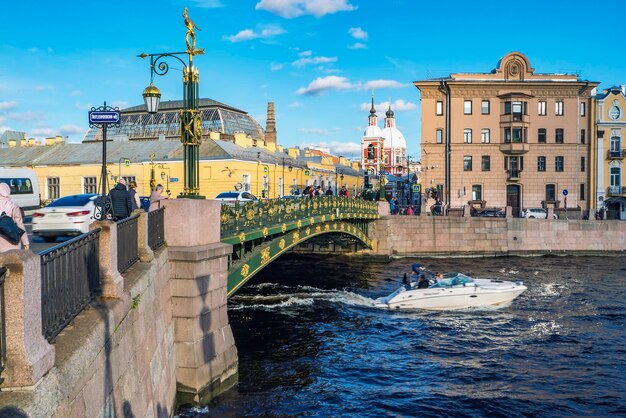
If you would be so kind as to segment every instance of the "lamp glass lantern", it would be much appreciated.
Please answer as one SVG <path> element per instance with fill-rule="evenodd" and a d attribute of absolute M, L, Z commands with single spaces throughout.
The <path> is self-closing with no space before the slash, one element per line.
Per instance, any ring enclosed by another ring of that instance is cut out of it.
<path fill-rule="evenodd" d="M 160 102 L 161 94 L 158 88 L 151 82 L 149 86 L 144 89 L 143 94 L 144 100 L 148 113 L 157 113 Z"/>

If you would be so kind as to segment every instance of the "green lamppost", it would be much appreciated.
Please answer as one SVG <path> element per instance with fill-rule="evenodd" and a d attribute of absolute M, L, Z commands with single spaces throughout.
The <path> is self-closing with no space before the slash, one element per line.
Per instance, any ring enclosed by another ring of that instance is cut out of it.
<path fill-rule="evenodd" d="M 151 83 L 144 91 L 143 95 L 148 113 L 157 113 L 161 95 L 157 87 L 153 85 L 154 74 L 165 75 L 170 67 L 164 59 L 173 58 L 179 61 L 183 66 L 183 108 L 180 113 L 181 135 L 181 141 L 183 145 L 184 177 L 184 189 L 178 198 L 192 198 L 205 199 L 199 195 L 199 146 L 201 142 L 202 120 L 198 105 L 199 95 L 199 70 L 193 66 L 193 56 L 204 54 L 204 49 L 196 48 L 196 42 L 194 29 L 199 29 L 188 16 L 186 7 L 183 14 L 185 25 L 187 29 L 186 38 L 187 51 L 181 52 L 151 54 L 143 53 L 137 56 L 144 59 L 150 56 Z M 187 62 L 180 58 L 181 55 L 188 58 Z"/>

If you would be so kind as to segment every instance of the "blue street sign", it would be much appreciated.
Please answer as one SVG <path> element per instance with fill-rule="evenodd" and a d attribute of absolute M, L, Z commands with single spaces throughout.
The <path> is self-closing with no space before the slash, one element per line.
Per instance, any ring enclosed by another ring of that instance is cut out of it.
<path fill-rule="evenodd" d="M 119 123 L 120 119 L 120 113 L 117 111 L 89 111 L 89 124 L 102 124 L 115 123 Z"/>
<path fill-rule="evenodd" d="M 179 181 L 179 179 L 177 178 L 170 178 L 169 181 L 170 183 L 174 183 Z"/>
<path fill-rule="evenodd" d="M 563 192 L 562 192 L 564 196 L 567 196 L 568 195 L 568 191 L 567 189 L 563 189 Z"/>

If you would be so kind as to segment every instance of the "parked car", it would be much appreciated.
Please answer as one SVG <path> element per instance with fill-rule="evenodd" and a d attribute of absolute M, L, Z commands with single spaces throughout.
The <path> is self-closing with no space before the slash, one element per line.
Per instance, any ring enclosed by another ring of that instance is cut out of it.
<path fill-rule="evenodd" d="M 479 217 L 497 217 L 504 218 L 505 216 L 505 212 L 501 210 L 493 209 L 483 209 L 485 210 L 477 211 L 474 216 Z"/>
<path fill-rule="evenodd" d="M 535 218 L 540 219 L 547 219 L 547 210 L 543 208 L 528 208 L 522 211 L 522 217 L 531 219 Z M 553 212 L 553 217 L 554 219 L 558 219 L 558 215 L 554 213 Z"/>
<path fill-rule="evenodd" d="M 227 192 L 223 192 L 218 194 L 214 199 L 233 205 L 237 202 L 243 203 L 248 202 L 257 202 L 258 198 L 249 192 L 245 191 L 231 191 Z"/>
<path fill-rule="evenodd" d="M 47 242 L 54 242 L 58 236 L 76 236 L 89 232 L 89 226 L 94 220 L 95 205 L 94 200 L 100 195 L 94 194 L 80 194 L 58 198 L 43 208 L 37 210 L 32 216 L 32 233 L 43 238 Z"/>

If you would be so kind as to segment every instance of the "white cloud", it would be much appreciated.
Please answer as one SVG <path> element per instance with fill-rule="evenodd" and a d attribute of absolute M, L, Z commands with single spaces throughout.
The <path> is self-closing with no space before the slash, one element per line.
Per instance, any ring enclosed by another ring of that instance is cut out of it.
<path fill-rule="evenodd" d="M 225 6 L 222 4 L 220 0 L 190 0 L 193 2 L 194 6 L 202 8 L 217 8 Z"/>
<path fill-rule="evenodd" d="M 74 91 L 70 92 L 70 96 L 72 96 L 73 97 L 82 95 L 82 92 L 79 90 L 72 90 Z"/>
<path fill-rule="evenodd" d="M 300 108 L 304 107 L 304 104 L 300 102 L 297 101 L 290 103 L 288 107 L 291 108 Z M 2 123 L 1 119 L 0 122 L 1 123 Z"/>
<path fill-rule="evenodd" d="M 318 142 L 307 142 L 300 144 L 301 148 L 307 147 L 311 148 L 324 149 L 329 149 L 331 154 L 336 155 L 341 155 L 349 157 L 353 154 L 359 156 L 361 151 L 361 147 L 360 143 L 350 142 L 331 141 L 329 142 L 322 141 Z"/>
<path fill-rule="evenodd" d="M 335 76 L 328 76 L 326 77 L 318 77 L 313 81 L 305 88 L 303 87 L 297 90 L 297 94 L 302 95 L 317 95 L 329 90 L 344 90 L 354 88 L 354 86 L 349 82 L 347 78 L 343 77 Z"/>
<path fill-rule="evenodd" d="M 401 88 L 408 87 L 408 85 L 399 82 L 394 80 L 387 80 L 380 79 L 376 80 L 371 80 L 366 82 L 363 89 L 369 90 L 373 89 L 386 88 Z"/>
<path fill-rule="evenodd" d="M 29 135 L 37 136 L 42 137 L 48 137 L 55 136 L 56 132 L 51 128 L 37 128 L 39 129 L 34 129 L 29 132 Z"/>
<path fill-rule="evenodd" d="M 251 29 L 246 29 L 239 31 L 236 35 L 223 36 L 223 39 L 233 43 L 238 42 L 242 42 L 251 40 L 256 39 L 268 39 L 273 37 L 287 32 L 279 26 L 268 26 L 264 28 L 257 32 Z"/>
<path fill-rule="evenodd" d="M 348 48 L 353 49 L 366 49 L 368 48 L 366 44 L 358 42 L 357 42 L 353 44 L 348 46 Z"/>
<path fill-rule="evenodd" d="M 350 28 L 349 31 L 348 31 L 353 38 L 363 40 L 367 40 L 368 38 L 368 33 L 364 31 L 359 27 L 353 27 L 355 28 Z"/>
<path fill-rule="evenodd" d="M 312 55 L 312 51 L 311 50 L 308 50 L 300 52 L 298 54 L 299 57 L 307 57 Z"/>
<path fill-rule="evenodd" d="M 13 101 L 3 101 L 5 102 L 0 102 L 0 111 L 13 109 L 14 108 L 17 106 L 17 102 Z"/>
<path fill-rule="evenodd" d="M 416 109 L 417 105 L 414 103 L 405 101 L 401 99 L 399 99 L 390 104 L 393 111 L 410 111 Z M 389 107 L 390 103 L 389 101 L 385 101 L 374 105 L 379 113 L 384 113 Z M 371 102 L 369 103 L 361 103 L 359 107 L 360 111 L 364 112 L 370 110 L 371 106 Z"/>
<path fill-rule="evenodd" d="M 75 125 L 69 124 L 64 125 L 60 126 L 59 131 L 60 134 L 63 135 L 84 134 L 85 133 L 87 129 L 83 127 Z"/>
<path fill-rule="evenodd" d="M 292 63 L 292 65 L 298 67 L 302 67 L 311 64 L 315 65 L 318 64 L 322 64 L 335 62 L 339 59 L 336 57 L 331 57 L 319 56 L 317 57 L 304 57 L 297 60 Z"/>
<path fill-rule="evenodd" d="M 282 63 L 273 63 L 270 68 L 271 71 L 277 71 L 281 70 L 284 66 L 284 64 Z"/>
<path fill-rule="evenodd" d="M 42 113 L 34 112 L 23 112 L 21 113 L 14 113 L 8 114 L 6 115 L 7 119 L 8 119 L 25 122 L 28 121 L 37 121 L 44 120 L 46 116 Z"/>
<path fill-rule="evenodd" d="M 349 0 L 262 0 L 255 5 L 255 10 L 265 10 L 269 12 L 288 19 L 306 15 L 312 15 L 316 17 L 321 17 L 327 14 L 331 14 L 341 11 L 351 11 L 356 10 L 356 7 L 348 3 Z"/>
<path fill-rule="evenodd" d="M 94 106 L 93 105 L 88 103 L 89 104 L 82 104 L 78 102 L 76 102 L 75 105 L 76 108 L 83 110 L 92 110 L 90 109 Z"/>

